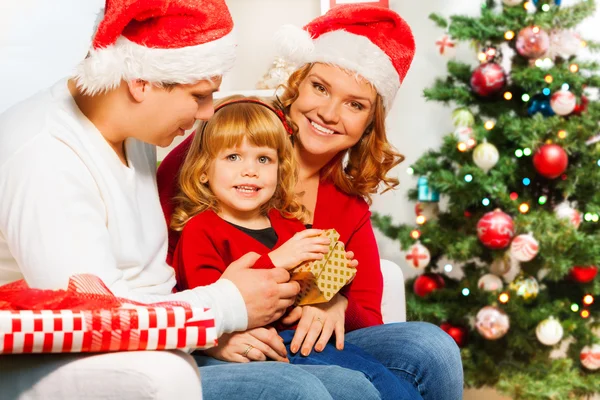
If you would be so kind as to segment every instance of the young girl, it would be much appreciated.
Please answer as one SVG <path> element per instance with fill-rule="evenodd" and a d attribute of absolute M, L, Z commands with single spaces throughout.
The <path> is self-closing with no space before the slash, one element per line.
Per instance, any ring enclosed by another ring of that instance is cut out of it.
<path fill-rule="evenodd" d="M 294 193 L 297 180 L 292 148 L 288 136 L 291 132 L 283 113 L 272 106 L 257 99 L 236 96 L 224 99 L 209 122 L 203 124 L 196 133 L 182 167 L 179 181 L 181 190 L 176 199 L 176 207 L 171 220 L 171 227 L 182 233 L 172 258 L 180 289 L 209 285 L 218 280 L 230 263 L 249 252 L 255 252 L 261 255 L 253 268 L 269 268 L 278 267 L 290 270 L 303 262 L 320 259 L 328 252 L 329 240 L 321 236 L 322 230 L 305 228 L 301 220 L 307 217 L 307 209 L 297 201 Z M 295 331 L 283 328 L 284 318 L 278 325 L 281 329 L 280 334 L 288 348 L 288 356 L 291 363 L 314 365 L 336 365 L 357 370 L 365 374 L 384 398 L 420 398 L 412 386 L 394 376 L 387 368 L 355 346 L 346 345 L 343 351 L 326 342 L 320 350 L 304 356 L 289 348 Z M 246 361 L 253 346 L 249 344 L 241 353 L 240 361 Z M 334 328 L 343 338 L 343 321 Z"/>

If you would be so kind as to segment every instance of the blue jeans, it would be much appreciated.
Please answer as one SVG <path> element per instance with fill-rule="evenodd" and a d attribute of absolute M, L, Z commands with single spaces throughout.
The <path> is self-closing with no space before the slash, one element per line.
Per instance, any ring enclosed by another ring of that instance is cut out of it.
<path fill-rule="evenodd" d="M 397 376 L 410 382 L 419 392 L 424 400 L 461 400 L 463 396 L 463 371 L 460 351 L 454 340 L 437 326 L 426 322 L 401 322 L 365 328 L 347 333 L 345 337 L 346 342 L 356 345 L 379 361 Z"/>
<path fill-rule="evenodd" d="M 362 373 L 337 366 L 305 365 L 296 365 L 272 362 L 253 362 L 245 364 L 227 363 L 204 356 L 194 355 L 201 375 L 203 397 L 207 400 L 227 398 L 232 400 L 273 399 L 277 400 L 298 399 L 320 399 L 361 400 L 380 399 L 379 392 Z M 345 337 L 346 343 L 350 343 L 359 347 L 381 363 L 398 377 L 405 380 L 414 386 L 425 400 L 462 400 L 463 380 L 462 365 L 459 350 L 452 338 L 435 325 L 422 322 L 405 322 L 371 327 L 347 333 Z"/>
<path fill-rule="evenodd" d="M 373 385 L 379 391 L 382 400 L 414 399 L 417 400 L 422 400 L 422 398 L 411 384 L 395 375 L 378 361 L 358 347 L 350 343 L 345 343 L 344 350 L 340 351 L 335 348 L 335 343 L 329 342 L 321 352 L 312 351 L 309 356 L 302 356 L 299 352 L 295 354 L 291 352 L 290 346 L 296 330 L 286 330 L 278 333 L 283 339 L 288 351 L 288 358 L 291 364 L 300 365 L 334 365 L 361 372 Z"/>

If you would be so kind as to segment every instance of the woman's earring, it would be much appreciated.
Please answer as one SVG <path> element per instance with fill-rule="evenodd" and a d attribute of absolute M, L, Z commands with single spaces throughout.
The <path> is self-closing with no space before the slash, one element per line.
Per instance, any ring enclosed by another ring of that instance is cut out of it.
<path fill-rule="evenodd" d="M 204 184 L 208 182 L 208 178 L 207 178 L 206 174 L 202 174 L 200 177 L 200 182 Z"/>

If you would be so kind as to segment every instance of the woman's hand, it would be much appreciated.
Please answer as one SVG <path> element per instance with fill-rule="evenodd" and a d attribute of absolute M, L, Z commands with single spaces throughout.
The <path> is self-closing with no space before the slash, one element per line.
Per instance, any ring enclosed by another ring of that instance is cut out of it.
<path fill-rule="evenodd" d="M 336 339 L 336 348 L 342 351 L 344 347 L 345 319 L 345 312 L 347 307 L 348 301 L 344 296 L 338 293 L 330 301 L 326 303 L 297 307 L 287 316 L 281 321 L 285 324 L 291 324 L 300 319 L 290 346 L 291 351 L 295 353 L 301 350 L 301 354 L 305 356 L 309 355 L 313 348 L 318 352 L 322 351 L 334 332 Z"/>
<path fill-rule="evenodd" d="M 269 359 L 276 361 L 289 362 L 287 358 L 287 351 L 282 339 L 273 327 L 265 327 L 251 329 L 244 332 L 237 332 L 230 334 L 224 334 L 220 337 L 218 346 L 204 351 L 207 355 L 220 360 L 231 362 L 246 363 L 252 361 L 265 361 Z"/>
<path fill-rule="evenodd" d="M 318 229 L 306 229 L 296 234 L 277 249 L 270 252 L 269 255 L 274 266 L 284 268 L 289 270 L 294 268 L 303 262 L 308 261 L 318 260 L 322 259 L 324 255 L 328 253 L 330 240 L 322 235 L 323 231 Z"/>

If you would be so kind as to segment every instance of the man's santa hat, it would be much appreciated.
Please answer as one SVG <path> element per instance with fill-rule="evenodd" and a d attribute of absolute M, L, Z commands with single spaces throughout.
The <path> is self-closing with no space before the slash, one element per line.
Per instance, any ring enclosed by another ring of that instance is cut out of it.
<path fill-rule="evenodd" d="M 114 89 L 123 81 L 140 79 L 155 83 L 186 84 L 221 75 L 234 65 L 236 43 L 233 36 L 233 21 L 224 0 L 106 0 L 104 15 L 97 28 L 88 57 L 78 65 L 75 77 L 78 85 L 85 93 L 93 94 Z"/>
<path fill-rule="evenodd" d="M 302 29 L 289 25 L 283 27 L 278 33 L 276 39 L 280 55 L 292 62 L 299 65 L 316 62 L 332 64 L 357 73 L 369 81 L 383 98 L 386 110 L 391 108 L 395 95 L 406 75 L 414 56 L 415 44 L 412 32 L 407 23 L 395 12 L 383 7 L 364 4 L 348 4 L 335 6 L 322 16 L 312 21 Z"/>

